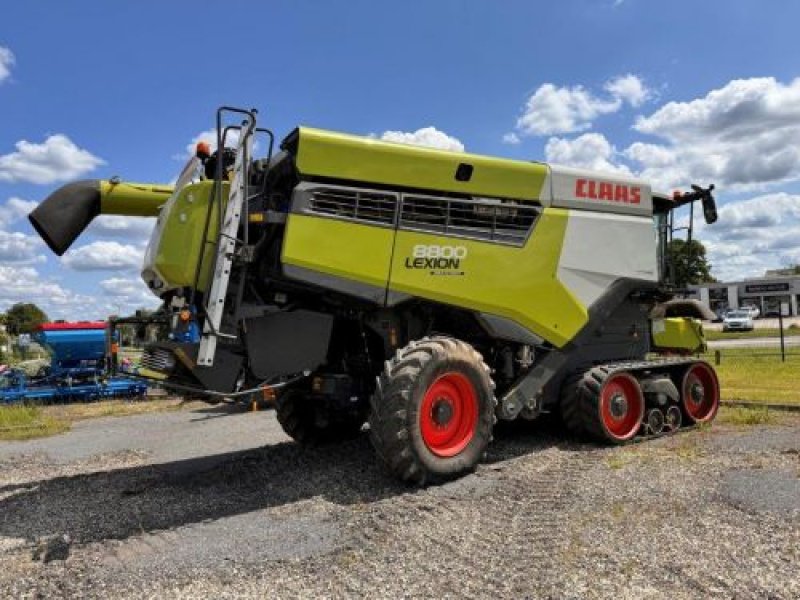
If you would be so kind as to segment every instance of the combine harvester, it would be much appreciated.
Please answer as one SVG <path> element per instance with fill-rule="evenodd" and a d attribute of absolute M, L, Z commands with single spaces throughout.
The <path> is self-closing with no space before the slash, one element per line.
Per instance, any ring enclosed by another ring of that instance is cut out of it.
<path fill-rule="evenodd" d="M 699 318 L 713 316 L 698 303 L 677 298 L 666 248 L 673 235 L 674 210 L 700 202 L 707 224 L 717 219 L 712 187 L 671 195 L 654 193 L 647 182 L 619 175 L 403 145 L 305 127 L 292 131 L 273 154 L 273 133 L 256 126 L 257 111 L 222 107 L 217 113 L 217 152 L 202 142 L 173 187 L 108 180 L 77 181 L 55 191 L 30 214 L 30 221 L 51 249 L 61 256 L 97 214 L 158 216 L 141 273 L 148 288 L 164 302 L 157 318 L 170 321 L 169 333 L 145 349 L 140 374 L 173 388 L 213 398 L 246 399 L 262 391 L 276 394 L 277 418 L 287 433 L 302 444 L 330 441 L 355 435 L 367 421 L 377 456 L 401 480 L 419 484 L 455 477 L 474 468 L 486 451 L 496 420 L 533 419 L 557 411 L 574 433 L 614 445 L 713 420 L 719 404 L 719 383 L 711 365 L 692 356 L 706 347 Z M 264 134 L 266 157 L 253 157 L 254 137 Z M 224 140 L 237 130 L 237 148 L 227 148 Z"/>
<path fill-rule="evenodd" d="M 108 333 L 106 323 L 102 322 L 44 323 L 34 334 L 33 339 L 47 349 L 51 356 L 50 365 L 31 378 L 21 369 L 12 367 L 0 372 L 0 404 L 5 403 L 31 402 L 56 403 L 114 398 L 130 398 L 144 395 L 147 390 L 147 384 L 126 377 L 110 376 L 107 366 Z"/>

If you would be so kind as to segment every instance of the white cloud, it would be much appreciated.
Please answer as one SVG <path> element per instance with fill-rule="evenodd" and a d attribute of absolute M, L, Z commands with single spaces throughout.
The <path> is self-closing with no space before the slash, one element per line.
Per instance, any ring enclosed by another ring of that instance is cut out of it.
<path fill-rule="evenodd" d="M 6 47 L 0 46 L 0 83 L 9 78 L 11 73 L 11 69 L 15 62 L 15 57 L 11 50 Z"/>
<path fill-rule="evenodd" d="M 61 262 L 69 268 L 79 271 L 124 270 L 124 271 L 137 270 L 141 267 L 144 253 L 143 248 L 128 244 L 123 244 L 113 241 L 96 241 L 78 248 L 70 250 L 61 258 Z"/>
<path fill-rule="evenodd" d="M 152 296 L 147 287 L 141 279 L 137 278 L 112 277 L 101 281 L 100 286 L 104 291 L 110 295 L 115 296 L 145 295 Z"/>
<path fill-rule="evenodd" d="M 599 115 L 616 112 L 622 104 L 617 99 L 604 100 L 597 98 L 581 86 L 559 88 L 552 84 L 546 83 L 538 88 L 528 100 L 523 111 L 516 124 L 517 130 L 526 135 L 547 135 L 582 131 L 591 127 L 591 121 Z"/>
<path fill-rule="evenodd" d="M 513 145 L 517 145 L 521 143 L 521 139 L 515 132 L 510 132 L 503 135 L 502 139 L 503 143 Z"/>
<path fill-rule="evenodd" d="M 551 83 L 542 84 L 528 99 L 521 115 L 517 120 L 516 129 L 520 134 L 536 136 L 580 132 L 591 128 L 593 120 L 602 115 L 618 112 L 625 103 L 635 107 L 640 105 L 652 94 L 642 80 L 632 73 L 614 78 L 606 83 L 604 88 L 610 97 L 600 98 L 582 86 L 558 87 Z"/>
<path fill-rule="evenodd" d="M 101 237 L 119 238 L 123 238 L 137 242 L 143 243 L 148 240 L 155 224 L 155 218 L 134 217 L 117 215 L 101 215 L 93 220 L 86 233 Z"/>
<path fill-rule="evenodd" d="M 93 295 L 77 292 L 64 286 L 59 282 L 44 276 L 35 268 L 28 266 L 16 266 L 0 264 L 0 311 L 5 311 L 16 302 L 33 302 L 45 311 L 50 319 L 85 320 L 106 319 L 109 314 L 133 312 L 137 308 L 156 308 L 160 302 L 152 295 L 146 296 L 138 292 L 128 280 L 120 279 L 118 284 L 113 278 L 100 283 L 101 287 L 113 289 L 117 285 L 123 285 L 130 294 L 114 294 L 106 293 Z"/>
<path fill-rule="evenodd" d="M 751 199 L 729 203 L 719 209 L 719 225 L 727 229 L 750 228 L 772 228 L 793 224 L 800 225 L 800 196 L 781 192 L 777 193 L 759 196 Z M 770 229 L 769 234 L 774 236 L 776 230 Z M 800 246 L 800 236 L 797 240 L 797 245 Z"/>
<path fill-rule="evenodd" d="M 194 136 L 190 142 L 185 146 L 185 154 L 179 154 L 174 156 L 175 159 L 181 160 L 185 160 L 195 155 L 197 144 L 202 141 L 208 143 L 212 153 L 217 150 L 217 133 L 215 127 L 214 128 L 201 132 Z M 234 148 L 237 146 L 239 138 L 239 130 L 230 130 L 227 135 L 225 141 L 225 147 Z"/>
<path fill-rule="evenodd" d="M 103 160 L 95 156 L 88 151 L 77 146 L 66 136 L 62 134 L 50 135 L 41 145 L 23 140 L 16 143 L 16 151 L 5 155 L 0 155 L 0 181 L 45 184 L 74 179 L 104 164 Z"/>
<path fill-rule="evenodd" d="M 381 139 L 387 141 L 405 144 L 422 146 L 446 150 L 461 152 L 465 151 L 465 146 L 460 140 L 441 131 L 432 126 L 429 126 L 412 132 L 392 131 L 386 131 L 381 135 Z"/>
<path fill-rule="evenodd" d="M 625 75 L 616 77 L 605 84 L 604 89 L 613 97 L 628 103 L 633 107 L 638 107 L 653 96 L 653 92 L 648 88 L 640 78 L 632 74 Z"/>
<path fill-rule="evenodd" d="M 0 228 L 5 228 L 25 217 L 37 206 L 37 202 L 24 200 L 17 197 L 10 197 L 4 205 L 0 206 Z"/>
<path fill-rule="evenodd" d="M 719 220 L 709 227 L 699 219 L 695 225 L 695 235 L 707 248 L 714 275 L 723 280 L 735 280 L 747 277 L 762 276 L 766 270 L 797 263 L 800 256 L 800 196 L 781 192 L 727 203 L 718 209 Z"/>
<path fill-rule="evenodd" d="M 160 300 L 154 296 L 140 278 L 113 277 L 101 281 L 99 285 L 106 295 L 110 297 L 109 303 L 116 305 L 121 305 L 123 313 L 133 312 L 136 308 L 145 307 L 155 307 L 160 304 Z"/>
<path fill-rule="evenodd" d="M 639 117 L 633 128 L 639 132 L 662 138 L 663 143 L 634 143 L 624 152 L 628 158 L 641 164 L 642 177 L 658 180 L 665 188 L 712 182 L 736 190 L 763 189 L 771 185 L 800 179 L 800 77 L 785 85 L 770 77 L 732 81 L 700 98 L 686 102 L 669 102 L 648 116 Z"/>
<path fill-rule="evenodd" d="M 586 133 L 572 140 L 568 139 L 553 137 L 549 139 L 545 147 L 545 153 L 547 161 L 561 165 L 627 175 L 631 175 L 630 171 L 626 166 L 618 164 L 613 161 L 618 154 L 616 150 L 602 134 L 596 133 Z"/>
<path fill-rule="evenodd" d="M 7 263 L 28 264 L 42 262 L 46 259 L 38 252 L 44 247 L 41 241 L 37 236 L 32 236 L 19 232 L 9 232 L 0 230 L 0 263 Z"/>
<path fill-rule="evenodd" d="M 35 268 L 27 266 L 15 266 L 0 264 L 0 310 L 5 310 L 15 302 L 34 302 L 43 307 L 50 317 L 54 318 L 49 308 L 56 305 L 63 305 L 75 296 L 56 282 L 42 278 Z"/>
<path fill-rule="evenodd" d="M 35 202 L 23 200 L 17 197 L 10 197 L 0 208 L 0 263 L 31 264 L 45 261 L 45 257 L 38 252 L 45 247 L 38 236 L 28 235 L 18 231 L 7 231 L 8 228 L 27 216 L 30 211 L 36 206 Z"/>
<path fill-rule="evenodd" d="M 133 279 L 119 278 L 110 278 L 100 282 L 101 293 L 90 295 L 67 288 L 59 282 L 42 275 L 38 270 L 30 266 L 19 266 L 0 264 L 0 311 L 5 311 L 16 302 L 33 302 L 42 308 L 51 319 L 83 320 L 106 319 L 110 314 L 131 313 L 138 308 L 156 308 L 161 302 L 148 292 L 144 284 Z"/>

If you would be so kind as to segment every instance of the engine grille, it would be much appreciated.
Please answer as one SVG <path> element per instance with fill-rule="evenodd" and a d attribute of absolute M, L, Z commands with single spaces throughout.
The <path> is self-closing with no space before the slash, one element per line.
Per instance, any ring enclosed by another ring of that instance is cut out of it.
<path fill-rule="evenodd" d="M 161 348 L 147 348 L 144 352 L 141 361 L 141 366 L 150 370 L 162 372 L 167 372 L 171 371 L 175 364 L 175 358 L 171 351 Z"/>
<path fill-rule="evenodd" d="M 309 204 L 309 210 L 313 212 L 348 219 L 390 225 L 394 223 L 397 206 L 397 198 L 394 194 L 341 188 L 325 188 L 314 191 Z"/>
<path fill-rule="evenodd" d="M 540 213 L 537 207 L 506 200 L 488 198 L 467 200 L 440 197 L 404 194 L 400 218 L 400 228 L 480 239 L 520 246 L 524 244 Z"/>

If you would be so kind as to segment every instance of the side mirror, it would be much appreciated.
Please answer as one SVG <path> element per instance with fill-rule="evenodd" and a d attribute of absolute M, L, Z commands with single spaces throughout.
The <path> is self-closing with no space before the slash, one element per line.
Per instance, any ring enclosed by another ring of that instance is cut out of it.
<path fill-rule="evenodd" d="M 712 194 L 715 186 L 712 184 L 705 190 L 698 186 L 693 185 L 692 187 L 695 192 L 700 196 L 702 203 L 704 217 L 706 224 L 712 224 L 717 221 L 718 217 L 715 199 Z"/>
<path fill-rule="evenodd" d="M 717 221 L 717 217 L 718 218 L 715 200 L 711 194 L 706 195 L 708 196 L 704 196 L 702 202 L 704 217 L 707 224 L 712 224 Z"/>

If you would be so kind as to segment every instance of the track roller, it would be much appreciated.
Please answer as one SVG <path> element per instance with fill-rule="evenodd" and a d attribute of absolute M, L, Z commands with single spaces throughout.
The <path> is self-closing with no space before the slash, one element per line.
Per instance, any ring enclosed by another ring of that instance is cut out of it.
<path fill-rule="evenodd" d="M 647 412 L 644 422 L 646 433 L 655 436 L 662 434 L 664 432 L 666 419 L 665 418 L 665 414 L 658 408 L 650 408 Z"/>
<path fill-rule="evenodd" d="M 678 430 L 681 426 L 682 422 L 682 415 L 681 410 L 677 405 L 672 405 L 667 410 L 665 414 L 665 421 L 664 425 L 666 431 L 671 432 Z"/>

